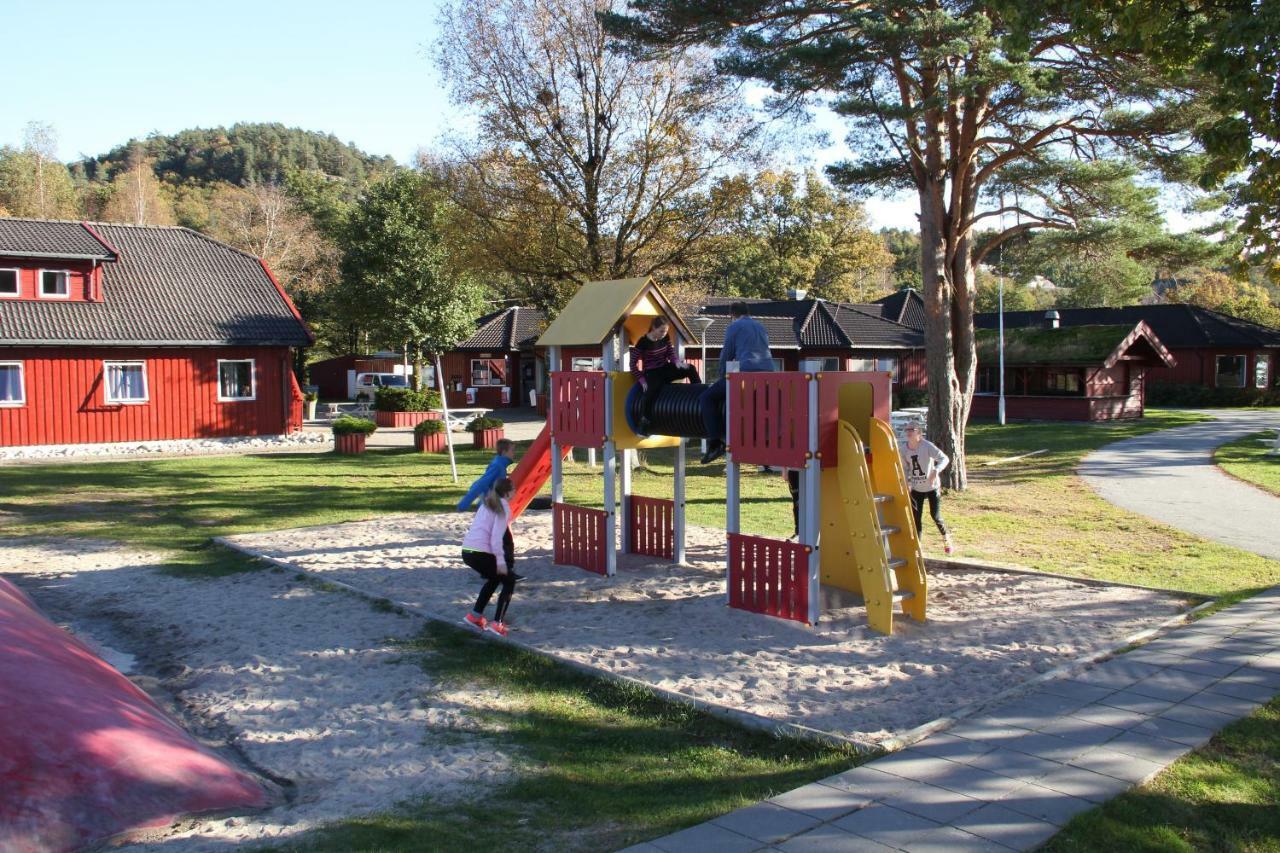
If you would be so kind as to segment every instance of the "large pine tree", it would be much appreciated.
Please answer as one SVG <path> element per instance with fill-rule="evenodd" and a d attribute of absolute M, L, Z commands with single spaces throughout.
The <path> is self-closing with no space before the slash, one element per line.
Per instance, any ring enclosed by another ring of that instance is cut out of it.
<path fill-rule="evenodd" d="M 949 488 L 966 486 L 964 432 L 977 377 L 973 321 L 977 264 L 1003 243 L 1033 229 L 1073 229 L 1077 222 L 1117 213 L 1131 197 L 1134 177 L 1143 172 L 1171 175 L 1189 147 L 1187 133 L 1206 112 L 1197 89 L 1186 81 L 1173 85 L 1135 53 L 1122 52 L 1074 27 L 1068 9 L 1049 3 L 862 0 L 727 0 L 632 0 L 630 16 L 610 16 L 606 25 L 636 46 L 659 51 L 674 45 L 704 44 L 718 50 L 721 71 L 764 82 L 776 92 L 780 109 L 818 101 L 847 119 L 853 159 L 828 170 L 839 183 L 874 191 L 912 190 L 918 197 L 932 437 L 955 461 L 944 476 Z"/>

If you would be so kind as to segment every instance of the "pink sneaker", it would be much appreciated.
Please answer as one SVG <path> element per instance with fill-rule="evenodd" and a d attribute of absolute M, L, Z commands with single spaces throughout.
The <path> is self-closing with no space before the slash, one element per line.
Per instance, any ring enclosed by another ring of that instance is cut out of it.
<path fill-rule="evenodd" d="M 468 612 L 464 617 L 463 622 L 483 632 L 490 624 L 483 616 L 478 615 L 473 612 Z"/>
<path fill-rule="evenodd" d="M 485 629 L 486 630 L 499 636 L 506 637 L 508 634 L 508 630 L 504 622 L 495 621 L 491 621 L 486 624 Z"/>
<path fill-rule="evenodd" d="M 944 553 L 947 555 L 953 555 L 954 547 L 953 541 L 949 535 L 944 538 Z"/>

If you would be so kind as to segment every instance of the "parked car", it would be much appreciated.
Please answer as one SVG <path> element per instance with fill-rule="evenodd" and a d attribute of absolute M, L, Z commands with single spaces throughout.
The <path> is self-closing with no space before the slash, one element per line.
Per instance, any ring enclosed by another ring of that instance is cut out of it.
<path fill-rule="evenodd" d="M 396 387 L 405 388 L 410 387 L 408 378 L 402 375 L 390 373 L 361 373 L 356 376 L 355 386 L 357 398 L 363 391 L 371 400 L 374 393 L 378 387 Z"/>

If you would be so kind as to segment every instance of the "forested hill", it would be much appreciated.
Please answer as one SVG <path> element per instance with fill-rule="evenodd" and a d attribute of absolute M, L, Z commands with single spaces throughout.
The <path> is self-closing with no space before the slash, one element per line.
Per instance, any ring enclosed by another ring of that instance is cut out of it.
<path fill-rule="evenodd" d="M 109 181 L 116 173 L 126 171 L 138 145 L 147 159 L 153 160 L 156 176 L 170 184 L 226 182 L 235 185 L 282 182 L 287 172 L 294 170 L 318 171 L 330 176 L 343 178 L 358 186 L 370 173 L 387 170 L 395 166 L 394 158 L 369 155 L 329 134 L 289 127 L 276 123 L 238 123 L 229 128 L 199 128 L 184 130 L 172 135 L 155 135 L 142 140 L 131 140 L 102 155 L 72 164 L 72 173 L 93 181 Z"/>

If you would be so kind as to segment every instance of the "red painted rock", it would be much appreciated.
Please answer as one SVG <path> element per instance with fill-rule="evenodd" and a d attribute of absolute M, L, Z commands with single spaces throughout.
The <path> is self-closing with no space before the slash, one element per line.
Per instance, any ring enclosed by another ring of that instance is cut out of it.
<path fill-rule="evenodd" d="M 0 850 L 67 851 L 131 830 L 168 825 L 181 815 L 213 811 L 239 811 L 265 806 L 269 798 L 255 780 L 200 745 L 140 689 L 98 657 L 87 645 L 54 625 L 15 586 L 0 579 Z"/>

